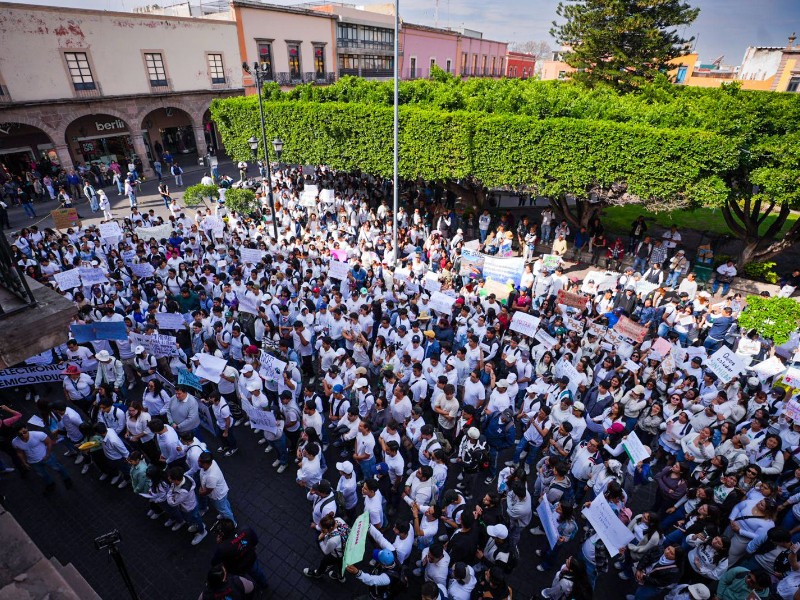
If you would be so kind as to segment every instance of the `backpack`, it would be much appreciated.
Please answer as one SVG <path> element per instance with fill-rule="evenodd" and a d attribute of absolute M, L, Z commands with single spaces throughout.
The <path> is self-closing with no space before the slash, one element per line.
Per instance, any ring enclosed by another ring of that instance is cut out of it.
<path fill-rule="evenodd" d="M 445 454 L 449 456 L 452 452 L 452 446 L 450 442 L 444 436 L 438 429 L 434 433 L 435 439 L 442 449 Z"/>
<path fill-rule="evenodd" d="M 344 514 L 347 512 L 345 496 L 342 491 L 337 490 L 333 493 L 335 494 L 335 499 L 337 510 Z"/>

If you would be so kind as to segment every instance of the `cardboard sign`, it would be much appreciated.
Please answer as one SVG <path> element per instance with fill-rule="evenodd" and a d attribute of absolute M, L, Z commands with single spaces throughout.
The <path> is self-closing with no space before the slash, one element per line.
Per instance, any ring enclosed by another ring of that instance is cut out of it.
<path fill-rule="evenodd" d="M 634 536 L 611 509 L 610 505 L 602 493 L 586 508 L 582 509 L 582 514 L 589 522 L 599 536 L 600 540 L 603 542 L 612 558 L 619 553 L 619 549 L 625 547 L 633 540 Z"/>
<path fill-rule="evenodd" d="M 759 363 L 754 366 L 750 366 L 750 369 L 756 372 L 762 381 L 779 374 L 786 370 L 786 367 L 779 357 L 773 356 L 768 359 Z"/>
<path fill-rule="evenodd" d="M 350 267 L 346 262 L 342 262 L 337 260 L 331 260 L 330 263 L 328 276 L 334 279 L 337 279 L 342 281 L 346 280 L 350 271 Z"/>
<path fill-rule="evenodd" d="M 63 209 L 57 209 L 50 212 L 51 218 L 52 218 L 56 229 L 63 229 L 79 227 L 81 226 L 81 222 L 78 216 L 77 208 L 67 208 Z"/>
<path fill-rule="evenodd" d="M 288 365 L 287 363 L 262 350 L 260 354 L 260 366 L 258 371 L 260 376 L 266 381 L 277 381 L 283 374 Z"/>
<path fill-rule="evenodd" d="M 621 316 L 615 325 L 613 329 L 623 336 L 638 343 L 643 342 L 647 334 L 647 327 L 641 326 L 624 316 Z"/>
<path fill-rule="evenodd" d="M 124 234 L 117 222 L 112 221 L 112 222 L 103 223 L 99 224 L 99 230 L 101 238 L 108 240 L 117 238 L 121 238 Z"/>
<path fill-rule="evenodd" d="M 557 303 L 565 305 L 569 307 L 578 309 L 579 311 L 583 311 L 586 307 L 589 298 L 581 294 L 566 291 L 562 289 L 557 292 Z"/>
<path fill-rule="evenodd" d="M 185 322 L 182 314 L 178 313 L 171 313 L 166 312 L 162 313 L 156 313 L 155 317 L 158 324 L 159 329 L 170 330 L 183 330 L 184 328 Z"/>
<path fill-rule="evenodd" d="M 81 280 L 79 271 L 75 269 L 52 274 L 58 286 L 59 290 L 64 291 L 76 288 L 81 287 Z"/>
<path fill-rule="evenodd" d="M 722 346 L 710 357 L 705 366 L 717 376 L 723 384 L 727 384 L 745 370 L 740 358 L 728 347 Z"/>
<path fill-rule="evenodd" d="M 534 337 L 539 327 L 541 321 L 540 317 L 536 317 L 520 311 L 517 311 L 513 313 L 509 329 L 515 331 L 529 337 Z"/>
<path fill-rule="evenodd" d="M 659 337 L 652 343 L 651 350 L 659 354 L 664 357 L 670 353 L 673 347 L 666 339 Z"/>
<path fill-rule="evenodd" d="M 432 293 L 429 303 L 430 308 L 435 311 L 446 314 L 450 314 L 452 311 L 452 307 L 455 302 L 455 299 L 440 292 L 437 291 Z"/>

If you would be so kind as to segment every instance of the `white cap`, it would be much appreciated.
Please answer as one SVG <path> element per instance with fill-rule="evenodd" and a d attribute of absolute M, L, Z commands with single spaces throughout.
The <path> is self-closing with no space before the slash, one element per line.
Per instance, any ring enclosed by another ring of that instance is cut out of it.
<path fill-rule="evenodd" d="M 511 372 L 506 377 L 508 382 L 512 384 L 516 382 L 517 380 L 517 376 L 515 373 Z"/>
<path fill-rule="evenodd" d="M 508 388 L 508 382 L 506 379 L 502 379 L 496 382 L 496 387 Z"/>
<path fill-rule="evenodd" d="M 342 348 L 341 348 L 337 350 L 335 354 L 338 357 L 343 356 L 346 354 L 346 350 Z"/>
<path fill-rule="evenodd" d="M 361 378 L 355 381 L 354 387 L 355 389 L 359 389 L 363 387 L 368 387 L 368 382 L 366 378 Z"/>
<path fill-rule="evenodd" d="M 96 354 L 96 359 L 101 362 L 107 362 L 111 360 L 111 356 L 107 350 L 102 350 Z"/>
<path fill-rule="evenodd" d="M 135 354 L 141 354 L 145 352 L 145 350 L 143 346 L 139 345 L 137 346 L 136 346 L 134 350 Z"/>
<path fill-rule="evenodd" d="M 247 386 L 246 386 L 248 391 L 252 392 L 253 391 L 260 390 L 261 388 L 261 383 L 259 379 L 255 377 L 252 381 L 248 381 Z"/>
<path fill-rule="evenodd" d="M 710 591 L 706 585 L 702 584 L 693 584 L 688 586 L 687 590 L 693 599 L 697 600 L 708 600 L 711 596 Z"/>
<path fill-rule="evenodd" d="M 250 373 L 254 371 L 252 365 L 248 364 L 244 366 L 241 371 L 243 373 Z"/>
<path fill-rule="evenodd" d="M 347 474 L 352 474 L 354 470 L 353 464 L 349 461 L 342 462 L 336 462 L 336 469 Z"/>
<path fill-rule="evenodd" d="M 468 437 L 472 439 L 476 440 L 480 438 L 480 432 L 478 428 L 474 427 L 470 427 L 467 432 Z"/>
<path fill-rule="evenodd" d="M 506 539 L 508 536 L 508 529 L 505 525 L 501 524 L 492 525 L 487 528 L 487 534 L 491 537 L 501 539 Z"/>

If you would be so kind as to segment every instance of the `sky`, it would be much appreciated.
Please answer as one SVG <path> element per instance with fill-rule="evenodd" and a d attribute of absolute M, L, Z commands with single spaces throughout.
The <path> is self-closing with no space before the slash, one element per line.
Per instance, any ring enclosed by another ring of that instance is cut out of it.
<path fill-rule="evenodd" d="M 696 49 L 703 61 L 712 61 L 724 55 L 723 64 L 739 65 L 748 46 L 785 46 L 789 35 L 794 31 L 800 32 L 800 0 L 689 0 L 692 5 L 701 8 L 699 18 L 682 33 L 685 37 L 696 37 Z M 549 33 L 552 21 L 557 19 L 556 10 L 559 0 L 504 0 L 497 2 L 482 0 L 438 0 L 438 27 L 465 27 L 483 32 L 485 38 L 509 42 L 546 41 L 555 49 L 556 45 Z M 17 0 L 29 4 L 129 11 L 136 6 L 158 3 L 162 5 L 174 4 L 176 0 Z M 400 0 L 400 14 L 405 21 L 434 26 L 437 0 Z M 289 5 L 298 4 L 298 0 L 269 0 L 274 4 Z M 381 0 L 347 0 L 354 4 L 367 4 Z"/>

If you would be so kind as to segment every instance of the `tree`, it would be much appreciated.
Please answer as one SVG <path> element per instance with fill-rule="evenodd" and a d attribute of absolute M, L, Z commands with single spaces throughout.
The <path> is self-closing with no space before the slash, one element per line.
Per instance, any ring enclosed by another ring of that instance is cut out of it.
<path fill-rule="evenodd" d="M 536 58 L 537 62 L 551 54 L 552 48 L 548 42 L 540 40 L 541 41 L 529 40 L 531 41 L 515 42 L 511 44 L 510 50 L 530 54 Z"/>
<path fill-rule="evenodd" d="M 777 345 L 783 344 L 789 340 L 792 332 L 797 329 L 800 321 L 800 303 L 790 298 L 780 298 L 776 297 L 766 298 L 759 296 L 747 296 L 747 308 L 739 316 L 738 321 L 741 328 L 746 331 L 754 329 L 762 336 L 772 340 Z"/>
<path fill-rule="evenodd" d="M 591 87 L 604 83 L 618 89 L 631 90 L 640 87 L 644 82 L 652 80 L 665 69 L 669 61 L 685 53 L 686 44 L 693 39 L 684 39 L 677 33 L 677 28 L 692 24 L 700 12 L 680 0 L 564 0 L 559 3 L 556 13 L 566 21 L 552 24 L 551 35 L 561 44 L 569 48 L 564 54 L 564 60 L 578 71 L 570 75 L 573 79 Z"/>
<path fill-rule="evenodd" d="M 233 211 L 240 215 L 246 216 L 250 216 L 257 212 L 261 207 L 259 200 L 255 196 L 254 192 L 248 189 L 233 188 L 226 191 L 225 199 L 225 206 L 229 211 Z"/>
<path fill-rule="evenodd" d="M 213 202 L 219 198 L 219 192 L 217 186 L 211 185 L 196 184 L 192 186 L 187 187 L 184 193 L 183 200 L 187 207 L 193 207 L 201 205 L 205 205 L 206 200 Z"/>

